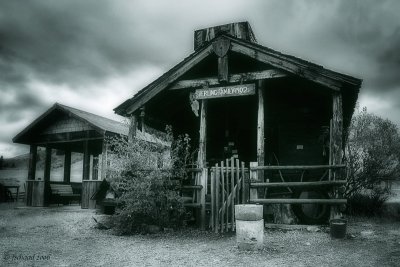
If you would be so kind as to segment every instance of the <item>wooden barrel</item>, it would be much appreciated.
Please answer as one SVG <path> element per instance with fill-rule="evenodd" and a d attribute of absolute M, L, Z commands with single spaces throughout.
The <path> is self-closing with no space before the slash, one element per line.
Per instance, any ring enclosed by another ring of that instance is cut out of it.
<path fill-rule="evenodd" d="M 45 182 L 41 180 L 27 180 L 27 186 L 26 191 L 27 189 L 26 196 L 26 202 L 27 206 L 42 207 L 45 205 Z"/>
<path fill-rule="evenodd" d="M 83 180 L 82 183 L 82 195 L 81 208 L 84 209 L 95 209 L 96 207 L 96 200 L 91 200 L 92 196 L 96 193 L 102 181 L 100 180 Z"/>

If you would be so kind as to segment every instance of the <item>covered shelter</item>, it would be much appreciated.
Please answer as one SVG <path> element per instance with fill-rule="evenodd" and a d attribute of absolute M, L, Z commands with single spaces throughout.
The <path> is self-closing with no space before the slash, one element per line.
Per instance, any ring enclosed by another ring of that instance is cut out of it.
<path fill-rule="evenodd" d="M 108 137 L 119 136 L 129 136 L 129 124 L 122 123 L 71 107 L 56 103 L 12 139 L 14 143 L 30 145 L 29 167 L 26 191 L 26 205 L 31 206 L 47 206 L 56 200 L 52 191 L 63 190 L 65 195 L 69 189 L 69 196 L 81 195 L 81 208 L 95 208 L 96 202 L 91 198 L 100 184 L 106 177 L 107 155 L 107 145 L 105 141 Z M 78 157 L 76 161 L 83 162 L 80 169 L 76 170 L 78 177 L 71 180 L 71 167 L 74 162 L 73 157 L 74 153 Z M 44 163 L 42 175 L 37 169 L 38 162 L 38 147 L 45 149 Z M 157 138 L 137 130 L 136 137 L 151 142 L 157 142 Z M 52 164 L 58 164 L 59 169 L 63 164 L 63 173 L 52 174 Z M 63 155 L 64 162 L 52 162 L 56 150 L 58 155 Z M 55 176 L 61 176 L 59 180 Z"/>
<path fill-rule="evenodd" d="M 305 204 L 332 205 L 331 218 L 340 214 L 336 206 L 345 202 L 334 187 L 345 183 L 340 171 L 344 168 L 343 159 L 347 132 L 356 103 L 362 80 L 327 69 L 322 66 L 272 49 L 259 44 L 248 22 L 239 22 L 194 31 L 194 52 L 164 74 L 114 109 L 117 114 L 134 119 L 162 131 L 166 125 L 172 125 L 175 133 L 186 133 L 190 135 L 197 150 L 197 168 L 208 170 L 202 172 L 213 186 L 211 194 L 211 226 L 216 229 L 223 229 L 224 214 L 234 217 L 233 204 L 247 202 L 265 204 Z M 220 179 L 232 174 L 224 167 L 236 165 L 237 160 L 243 163 L 245 171 L 240 173 L 250 173 L 249 196 L 243 198 L 231 196 L 245 189 L 234 180 L 222 183 Z M 329 187 L 330 199 L 324 197 L 296 196 L 296 187 Z M 222 190 L 217 186 L 228 186 L 234 186 L 229 190 Z"/>

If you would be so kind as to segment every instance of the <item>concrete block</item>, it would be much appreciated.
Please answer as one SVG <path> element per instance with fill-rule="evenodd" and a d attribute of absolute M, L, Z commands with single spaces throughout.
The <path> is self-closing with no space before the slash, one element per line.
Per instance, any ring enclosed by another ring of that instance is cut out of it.
<path fill-rule="evenodd" d="M 245 204 L 241 205 L 235 205 L 235 218 L 236 220 L 249 221 L 255 221 L 262 220 L 263 218 L 263 205 L 248 204 Z"/>
<path fill-rule="evenodd" d="M 236 220 L 236 237 L 238 248 L 241 250 L 253 250 L 262 249 L 264 240 L 264 220 L 250 221 Z"/>

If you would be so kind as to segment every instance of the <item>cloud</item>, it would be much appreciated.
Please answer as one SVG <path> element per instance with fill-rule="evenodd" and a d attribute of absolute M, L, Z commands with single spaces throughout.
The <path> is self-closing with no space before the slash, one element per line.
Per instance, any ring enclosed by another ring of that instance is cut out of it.
<path fill-rule="evenodd" d="M 14 135 L 53 104 L 59 102 L 115 119 L 112 109 L 180 61 L 193 51 L 193 31 L 205 27 L 237 21 L 249 21 L 260 44 L 318 63 L 334 70 L 356 76 L 364 80 L 360 98 L 382 114 L 389 111 L 394 120 L 400 121 L 400 107 L 397 100 L 400 84 L 400 24 L 398 17 L 400 2 L 395 0 L 383 0 L 378 2 L 370 0 L 339 0 L 329 1 L 307 0 L 263 0 L 243 1 L 224 0 L 214 1 L 170 0 L 166 1 L 144 0 L 123 1 L 93 0 L 62 0 L 58 1 L 38 0 L 34 1 L 0 1 L 0 123 L 5 126 L 0 131 L 0 154 Z"/>

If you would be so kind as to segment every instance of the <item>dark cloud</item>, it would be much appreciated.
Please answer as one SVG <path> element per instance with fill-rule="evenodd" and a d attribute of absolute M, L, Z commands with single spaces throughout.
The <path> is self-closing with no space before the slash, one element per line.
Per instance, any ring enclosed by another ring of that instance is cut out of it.
<path fill-rule="evenodd" d="M 0 130 L 0 150 L 15 134 L 56 101 L 67 103 L 103 115 L 105 105 L 109 110 L 107 114 L 112 114 L 112 107 L 120 103 L 158 75 L 176 64 L 193 50 L 193 31 L 200 28 L 237 21 L 249 20 L 260 44 L 315 62 L 331 69 L 364 79 L 361 97 L 383 115 L 387 112 L 391 112 L 391 119 L 400 121 L 400 103 L 397 99 L 400 89 L 400 26 L 400 1 L 392 0 L 337 0 L 331 1 L 309 0 L 270 0 L 236 1 L 230 0 L 208 1 L 174 0 L 162 1 L 150 0 L 116 1 L 100 0 L 51 0 L 17 1 L 0 1 L 0 123 L 7 126 Z"/>

